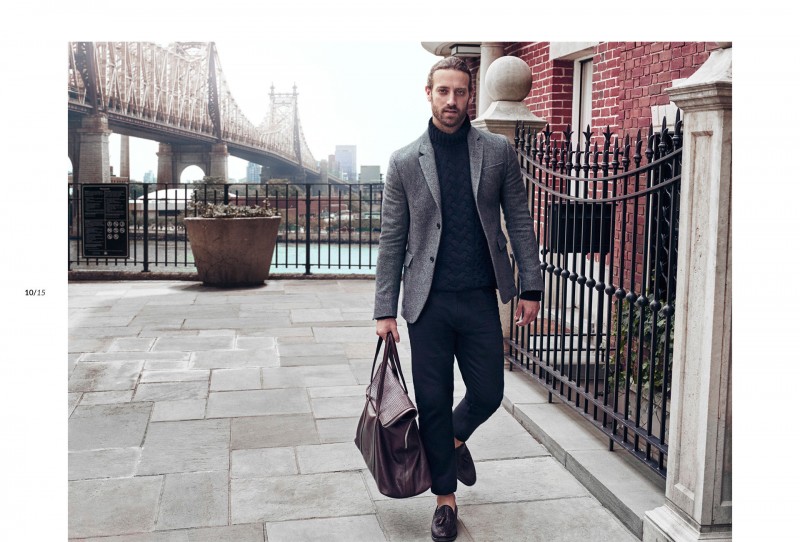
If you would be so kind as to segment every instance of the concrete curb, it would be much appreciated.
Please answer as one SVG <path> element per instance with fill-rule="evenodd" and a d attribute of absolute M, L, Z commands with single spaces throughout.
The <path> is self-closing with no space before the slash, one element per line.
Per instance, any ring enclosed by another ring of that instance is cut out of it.
<path fill-rule="evenodd" d="M 528 375 L 516 369 L 506 373 L 503 407 L 572 474 L 596 498 L 618 518 L 621 523 L 640 539 L 643 535 L 643 521 L 646 512 L 664 504 L 666 482 L 624 450 L 618 448 L 608 451 L 608 438 L 599 430 L 589 424 L 577 413 L 554 396 L 551 403 L 548 399 L 548 392 Z"/>

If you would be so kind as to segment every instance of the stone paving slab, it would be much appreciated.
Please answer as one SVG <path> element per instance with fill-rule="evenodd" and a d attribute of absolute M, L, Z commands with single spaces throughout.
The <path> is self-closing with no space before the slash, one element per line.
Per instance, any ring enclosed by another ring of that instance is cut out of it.
<path fill-rule="evenodd" d="M 114 448 L 98 450 L 90 450 L 69 452 L 68 461 L 68 480 L 80 480 L 100 478 L 115 478 L 132 477 L 135 473 L 135 469 L 141 454 L 141 447 L 132 447 L 128 448 Z"/>
<path fill-rule="evenodd" d="M 267 537 L 270 542 L 325 542 L 336 541 L 361 542 L 378 542 L 386 540 L 375 515 L 366 515 L 362 516 L 356 516 L 288 521 L 274 523 L 266 522 Z"/>
<path fill-rule="evenodd" d="M 340 322 L 344 320 L 341 310 L 338 308 L 331 308 L 323 309 L 315 308 L 311 309 L 304 308 L 300 309 L 291 309 L 290 316 L 293 323 L 311 323 L 336 321 Z"/>
<path fill-rule="evenodd" d="M 145 383 L 139 384 L 134 395 L 133 401 L 166 401 L 196 399 L 205 399 L 208 395 L 208 385 L 206 381 L 189 381 L 187 382 Z"/>
<path fill-rule="evenodd" d="M 634 542 L 638 540 L 594 499 L 584 497 L 526 502 L 511 502 L 499 504 L 476 505 L 463 505 L 459 507 L 459 517 L 465 528 L 475 540 L 511 540 L 523 542 L 572 542 L 581 541 L 604 542 Z"/>
<path fill-rule="evenodd" d="M 329 356 L 290 357 L 288 356 L 282 356 L 280 360 L 280 366 L 285 367 L 298 367 L 333 365 L 340 365 L 348 363 L 348 358 L 343 355 L 331 355 Z"/>
<path fill-rule="evenodd" d="M 142 456 L 137 468 L 137 475 L 142 475 L 200 471 L 229 470 L 230 419 L 222 420 L 211 420 L 160 422 L 150 423 L 142 452 Z"/>
<path fill-rule="evenodd" d="M 180 473 L 166 475 L 157 523 L 157 530 L 199 527 L 220 526 L 228 524 L 228 471 Z"/>
<path fill-rule="evenodd" d="M 261 369 L 256 367 L 248 368 L 222 369 L 215 369 L 211 373 L 210 391 L 228 391 L 243 390 L 262 389 Z"/>
<path fill-rule="evenodd" d="M 68 427 L 68 447 L 70 451 L 141 446 L 147 427 L 152 408 L 152 402 L 105 405 L 78 406 L 69 418 Z"/>
<path fill-rule="evenodd" d="M 334 356 L 345 357 L 345 349 L 343 345 L 337 344 L 326 344 L 307 343 L 303 344 L 278 344 L 278 352 L 281 358 L 288 357 L 325 357 Z"/>
<path fill-rule="evenodd" d="M 476 504 L 494 502 L 507 502 L 589 496 L 588 491 L 562 466 L 548 456 L 508 460 L 484 461 L 476 464 L 478 483 L 470 487 L 458 487 L 459 502 L 465 504 Z"/>
<path fill-rule="evenodd" d="M 294 447 L 275 447 L 258 449 L 234 450 L 231 454 L 231 478 L 260 478 L 299 474 Z"/>
<path fill-rule="evenodd" d="M 332 344 L 341 343 L 348 343 L 364 341 L 368 338 L 375 337 L 375 327 L 374 326 L 354 327 L 312 327 L 316 343 Z M 373 348 L 373 356 L 374 354 L 374 346 Z"/>
<path fill-rule="evenodd" d="M 179 370 L 188 369 L 190 363 L 188 359 L 184 360 L 148 360 L 144 362 L 144 370 Z"/>
<path fill-rule="evenodd" d="M 210 350 L 208 351 L 199 351 L 192 353 L 190 367 L 197 369 L 237 368 L 246 367 L 275 367 L 280 365 L 280 359 L 275 350 Z"/>
<path fill-rule="evenodd" d="M 319 439 L 312 414 L 291 414 L 251 417 L 235 418 L 231 420 L 231 450 L 273 447 L 281 447 L 306 444 L 319 444 Z"/>
<path fill-rule="evenodd" d="M 329 472 L 336 472 L 356 470 L 360 470 L 365 468 L 364 460 L 360 452 L 353 442 L 336 443 L 300 446 L 296 447 L 297 459 L 301 474 L 311 474 Z"/>
<path fill-rule="evenodd" d="M 155 342 L 154 338 L 129 337 L 125 338 L 114 339 L 107 351 L 111 352 L 124 351 L 149 351 Z"/>
<path fill-rule="evenodd" d="M 265 532 L 263 523 L 252 523 L 219 527 L 197 528 L 168 531 L 156 531 L 151 533 L 126 535 L 97 538 L 81 538 L 80 542 L 265 542 Z"/>
<path fill-rule="evenodd" d="M 113 352 L 87 353 L 82 355 L 79 361 L 86 362 L 110 362 L 133 361 L 170 360 L 190 360 L 190 352 L 181 352 L 171 351 L 169 352 Z"/>
<path fill-rule="evenodd" d="M 220 418 L 258 416 L 276 414 L 306 413 L 311 411 L 306 391 L 301 388 L 285 388 L 287 389 L 263 390 L 253 390 L 218 392 L 212 392 L 209 396 L 206 416 L 209 418 Z"/>
<path fill-rule="evenodd" d="M 330 418 L 353 417 L 359 417 L 364 409 L 365 401 L 364 397 L 360 396 L 350 396 L 346 397 L 326 397 L 311 399 L 311 406 L 315 418 Z"/>
<path fill-rule="evenodd" d="M 95 362 L 85 362 L 79 361 L 73 370 L 67 385 L 69 391 L 99 391 L 132 390 L 135 386 L 144 362 L 140 361 L 112 362 L 99 361 Z"/>
<path fill-rule="evenodd" d="M 143 371 L 139 380 L 140 383 L 153 383 L 176 382 L 203 381 L 207 382 L 210 378 L 210 370 L 204 369 L 179 369 L 175 370 L 149 370 Z"/>
<path fill-rule="evenodd" d="M 131 402 L 134 392 L 131 388 L 127 390 L 115 391 L 84 392 L 80 404 L 83 406 L 89 405 L 110 404 Z"/>
<path fill-rule="evenodd" d="M 265 349 L 272 350 L 276 349 L 277 343 L 275 337 L 246 337 L 238 336 L 236 340 L 235 348 L 242 350 L 263 350 Z"/>
<path fill-rule="evenodd" d="M 108 350 L 113 341 L 121 339 L 113 339 L 112 337 L 98 338 L 77 337 L 73 335 L 70 335 L 68 341 L 68 353 L 74 353 L 97 352 L 103 352 Z M 138 338 L 132 337 L 135 341 Z"/>
<path fill-rule="evenodd" d="M 302 387 L 314 389 L 321 386 L 336 386 L 336 387 L 353 385 L 357 382 L 349 364 L 345 363 L 338 365 L 325 365 L 309 367 L 288 367 L 266 368 L 262 369 L 262 388 L 267 389 L 293 387 Z"/>
<path fill-rule="evenodd" d="M 153 531 L 158 511 L 158 503 L 163 481 L 163 476 L 148 476 L 146 477 L 122 478 L 103 480 L 90 480 L 69 482 L 69 525 L 68 532 L 70 538 L 123 534 Z"/>
<path fill-rule="evenodd" d="M 233 349 L 235 341 L 233 337 L 221 336 L 199 337 L 200 336 L 190 337 L 171 337 L 167 336 L 158 338 L 153 347 L 152 351 L 175 351 L 192 352 L 200 350 L 218 350 Z"/>
<path fill-rule="evenodd" d="M 203 419 L 205 415 L 207 399 L 182 399 L 184 400 L 155 401 L 153 411 L 150 422 L 163 421 L 175 421 L 184 420 Z"/>
<path fill-rule="evenodd" d="M 353 443 L 359 418 L 355 417 L 319 419 L 316 422 L 320 443 L 329 443 L 342 442 Z"/>
<path fill-rule="evenodd" d="M 374 508 L 359 471 L 349 472 L 314 474 L 252 479 L 235 479 L 231 481 L 231 520 L 233 524 L 240 523 L 283 521 L 288 520 L 348 516 L 374 513 Z"/>

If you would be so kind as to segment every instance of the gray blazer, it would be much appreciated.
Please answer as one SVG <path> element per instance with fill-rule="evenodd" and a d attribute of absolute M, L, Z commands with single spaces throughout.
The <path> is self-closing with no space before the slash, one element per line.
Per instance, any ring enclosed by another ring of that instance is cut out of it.
<path fill-rule="evenodd" d="M 387 172 L 383 198 L 382 221 L 376 275 L 374 318 L 397 315 L 401 276 L 403 285 L 402 316 L 411 324 L 419 317 L 430 291 L 441 235 L 442 212 L 439 183 L 432 144 L 426 131 L 419 139 L 392 154 Z M 506 137 L 473 128 L 467 133 L 473 191 L 481 224 L 487 239 L 496 279 L 502 302 L 506 303 L 517 293 L 507 248 L 507 240 L 501 229 L 500 211 L 502 207 L 509 236 L 518 267 L 521 291 L 545 289 L 539 264 L 538 245 L 527 204 L 527 199 L 515 152 Z"/>

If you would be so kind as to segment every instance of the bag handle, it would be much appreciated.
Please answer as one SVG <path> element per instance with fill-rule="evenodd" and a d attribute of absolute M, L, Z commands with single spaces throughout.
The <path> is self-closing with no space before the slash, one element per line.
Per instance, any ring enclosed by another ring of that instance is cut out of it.
<path fill-rule="evenodd" d="M 392 367 L 399 376 L 404 390 L 408 394 L 407 384 L 406 384 L 399 359 L 399 354 L 392 334 L 388 332 L 383 358 L 379 367 L 380 379 L 376 393 L 376 409 L 379 409 L 383 393 L 383 387 L 385 379 L 385 371 L 388 367 Z M 377 342 L 376 350 L 371 371 L 370 382 L 370 387 L 375 377 L 375 367 L 383 340 L 379 335 Z"/>

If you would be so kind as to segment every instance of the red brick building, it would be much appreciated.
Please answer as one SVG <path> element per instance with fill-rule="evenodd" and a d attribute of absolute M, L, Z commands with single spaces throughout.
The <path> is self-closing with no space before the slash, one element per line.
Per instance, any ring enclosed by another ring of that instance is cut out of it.
<path fill-rule="evenodd" d="M 612 133 L 618 134 L 623 130 L 633 136 L 638 128 L 646 130 L 655 116 L 661 123 L 661 117 L 668 113 L 668 122 L 674 121 L 674 109 L 669 109 L 669 99 L 664 91 L 678 80 L 689 78 L 718 46 L 715 42 L 506 42 L 502 43 L 423 43 L 425 49 L 442 56 L 453 54 L 465 57 L 477 82 L 478 96 L 469 113 L 473 119 L 482 113 L 479 102 L 484 89 L 481 80 L 482 64 L 501 56 L 517 56 L 531 67 L 533 82 L 531 91 L 525 102 L 532 113 L 548 122 L 553 132 L 560 133 L 569 125 L 585 130 L 588 123 L 596 133 L 608 126 Z"/>

